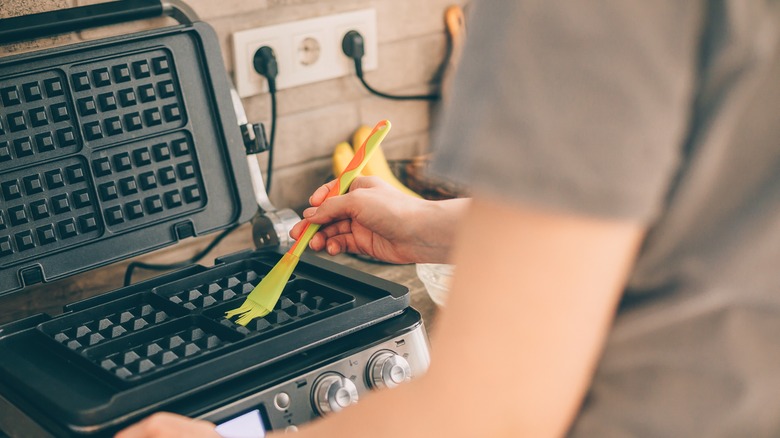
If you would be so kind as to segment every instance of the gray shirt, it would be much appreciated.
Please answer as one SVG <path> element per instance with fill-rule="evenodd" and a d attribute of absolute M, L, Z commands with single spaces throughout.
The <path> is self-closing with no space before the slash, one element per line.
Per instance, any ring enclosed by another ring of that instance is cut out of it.
<path fill-rule="evenodd" d="M 477 0 L 454 93 L 437 138 L 434 172 L 508 201 L 568 213 L 642 221 L 650 230 L 633 271 L 592 386 L 570 434 L 583 437 L 780 436 L 780 44 L 780 2 L 768 0 L 624 0 L 584 2 Z"/>

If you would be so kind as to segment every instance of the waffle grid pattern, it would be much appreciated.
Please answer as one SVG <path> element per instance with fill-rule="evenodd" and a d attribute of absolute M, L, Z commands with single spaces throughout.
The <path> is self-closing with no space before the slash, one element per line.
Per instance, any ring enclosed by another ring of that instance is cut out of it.
<path fill-rule="evenodd" d="M 92 170 L 97 186 L 97 192 L 108 228 L 115 232 L 142 225 L 146 225 L 160 219 L 197 210 L 205 206 L 206 202 L 201 174 L 198 168 L 191 139 L 183 132 L 176 132 L 156 139 L 154 144 L 148 146 L 143 143 L 132 143 L 94 153 L 92 159 Z"/>
<path fill-rule="evenodd" d="M 63 329 L 54 330 L 49 333 L 54 340 L 72 350 L 79 352 L 86 348 L 95 346 L 111 340 L 137 332 L 141 330 L 170 320 L 174 316 L 154 303 L 149 301 L 146 297 L 142 296 L 128 303 L 121 309 L 103 316 L 90 317 L 74 322 Z"/>
<path fill-rule="evenodd" d="M 159 48 L 110 59 L 56 67 L 43 71 L 0 78 L 0 267 L 10 266 L 81 244 L 191 213 L 204 208 L 207 202 L 204 183 L 191 134 L 182 128 L 187 122 L 184 98 L 177 78 L 172 55 L 168 50 Z"/>
<path fill-rule="evenodd" d="M 287 326 L 293 326 L 324 313 L 346 303 L 346 297 L 341 294 L 334 294 L 318 285 L 304 280 L 297 280 L 289 283 L 280 299 L 271 313 L 264 317 L 253 320 L 246 327 L 235 324 L 232 320 L 224 319 L 224 311 L 229 310 L 241 303 L 230 303 L 209 314 L 223 325 L 246 335 L 255 335 L 269 333 Z"/>
<path fill-rule="evenodd" d="M 102 233 L 102 220 L 96 209 L 94 198 L 87 176 L 86 166 L 80 157 L 73 157 L 30 168 L 22 169 L 2 175 L 0 183 L 0 265 L 10 264 L 18 260 L 30 258 L 64 246 L 69 246 L 99 237 Z"/>
<path fill-rule="evenodd" d="M 172 73 L 172 61 L 166 50 L 156 50 L 105 61 L 106 60 L 75 66 L 71 69 L 70 78 L 83 135 L 87 145 L 93 149 L 116 142 L 116 140 L 140 134 L 147 135 L 179 128 L 185 123 L 184 107 L 178 87 Z"/>
<path fill-rule="evenodd" d="M 75 125 L 75 119 L 66 86 L 63 72 L 59 70 L 50 70 L 42 73 L 0 79 L 0 168 L 13 168 L 77 152 L 80 148 L 78 134 Z"/>
<path fill-rule="evenodd" d="M 262 263 L 246 261 L 210 272 L 165 284 L 154 289 L 43 323 L 39 327 L 41 332 L 91 364 L 124 382 L 136 382 L 153 375 L 198 361 L 245 339 L 271 336 L 283 333 L 352 304 L 355 297 L 307 279 L 294 278 L 289 281 L 276 308 L 267 317 L 255 319 L 248 327 L 241 327 L 224 318 L 224 312 L 238 305 L 262 279 L 271 267 Z"/>
<path fill-rule="evenodd" d="M 224 302 L 240 296 L 248 295 L 252 290 L 261 280 L 263 275 L 255 270 L 246 270 L 248 271 L 226 276 L 214 281 L 188 288 L 181 291 L 177 289 L 167 291 L 163 290 L 157 292 L 166 297 L 172 302 L 190 310 L 204 309 L 216 304 Z"/>
<path fill-rule="evenodd" d="M 189 322 L 186 328 L 176 330 L 174 333 L 161 336 L 151 341 L 144 342 L 127 350 L 108 353 L 100 352 L 93 355 L 92 360 L 105 370 L 124 380 L 131 380 L 172 367 L 179 363 L 190 360 L 214 350 L 225 344 L 230 342 L 229 336 L 222 334 L 216 334 L 207 328 L 202 327 L 202 321 L 185 321 Z"/>

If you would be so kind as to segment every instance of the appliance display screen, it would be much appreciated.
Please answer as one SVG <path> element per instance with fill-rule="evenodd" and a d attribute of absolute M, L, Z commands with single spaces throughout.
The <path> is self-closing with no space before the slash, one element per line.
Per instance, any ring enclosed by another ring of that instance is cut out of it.
<path fill-rule="evenodd" d="M 265 437 L 266 430 L 263 421 L 261 413 L 259 409 L 255 409 L 239 416 L 218 424 L 216 428 L 217 433 L 224 438 L 260 438 Z"/>

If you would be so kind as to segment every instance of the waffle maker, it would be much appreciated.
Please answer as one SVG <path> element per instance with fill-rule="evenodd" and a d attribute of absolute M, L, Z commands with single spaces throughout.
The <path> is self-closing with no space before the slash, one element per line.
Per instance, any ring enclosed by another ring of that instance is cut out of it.
<path fill-rule="evenodd" d="M 32 284 L 52 281 L 251 220 L 256 248 L 218 258 L 212 267 L 195 265 L 65 306 L 60 316 L 36 315 L 0 326 L 0 430 L 11 436 L 106 436 L 154 412 L 164 410 L 213 421 L 223 434 L 284 430 L 349 406 L 369 389 L 393 387 L 427 370 L 429 359 L 427 337 L 419 313 L 410 307 L 407 288 L 313 256 L 304 255 L 274 312 L 241 328 L 223 317 L 225 311 L 238 305 L 283 254 L 289 228 L 298 218 L 290 209 L 275 209 L 266 196 L 255 154 L 263 149 L 263 127 L 247 123 L 241 103 L 226 77 L 215 32 L 179 1 L 130 0 L 0 20 L 0 44 L 115 23 L 164 15 L 174 17 L 180 25 L 0 58 L 0 294 L 21 292 Z"/>

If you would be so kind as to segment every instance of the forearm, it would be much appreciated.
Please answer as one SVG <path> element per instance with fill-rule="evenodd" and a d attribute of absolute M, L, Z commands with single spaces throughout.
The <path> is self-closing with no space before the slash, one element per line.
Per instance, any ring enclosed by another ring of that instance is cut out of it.
<path fill-rule="evenodd" d="M 643 234 L 641 225 L 556 214 L 528 208 L 513 207 L 482 199 L 476 200 L 463 221 L 454 256 L 456 265 L 469 267 L 457 272 L 448 306 L 437 323 L 431 386 L 442 387 L 456 381 L 468 399 L 479 400 L 481 394 L 490 394 L 492 404 L 479 413 L 487 420 L 504 425 L 504 429 L 491 432 L 499 436 L 559 436 L 565 434 L 588 387 L 627 277 Z M 460 381 L 464 370 L 478 370 L 476 378 Z M 467 416 L 471 406 L 450 415 Z"/>
<path fill-rule="evenodd" d="M 504 207 L 496 203 L 475 201 L 461 220 L 453 262 L 468 268 L 458 270 L 447 307 L 442 311 L 433 343 L 433 362 L 428 374 L 404 387 L 374 395 L 341 413 L 304 429 L 301 437 L 349 437 L 512 436 L 560 436 L 565 432 L 587 387 L 642 232 L 639 225 L 565 217 Z"/>

